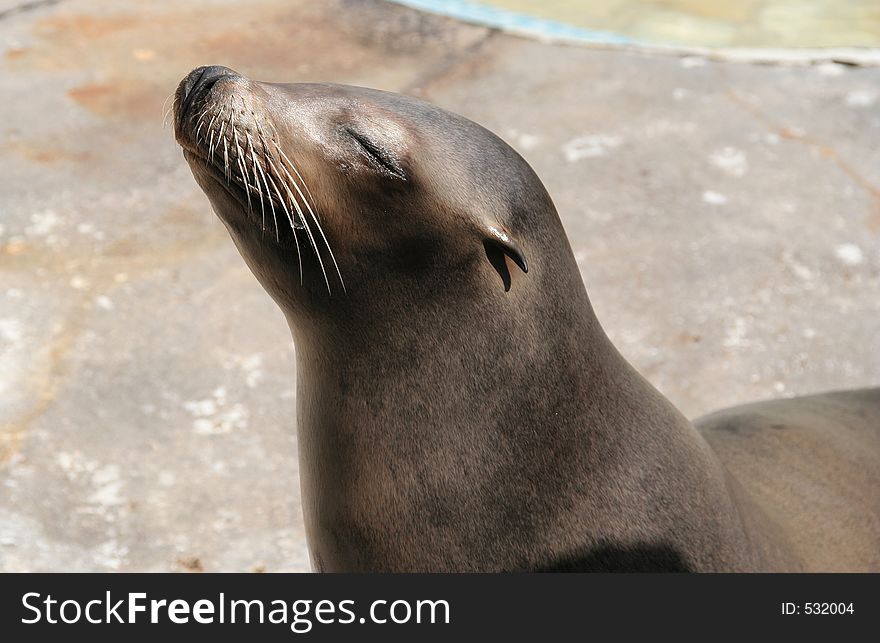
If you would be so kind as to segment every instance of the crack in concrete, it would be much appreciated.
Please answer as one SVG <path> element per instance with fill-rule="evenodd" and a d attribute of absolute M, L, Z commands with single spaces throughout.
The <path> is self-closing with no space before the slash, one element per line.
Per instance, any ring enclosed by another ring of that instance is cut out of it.
<path fill-rule="evenodd" d="M 81 311 L 87 308 L 88 299 L 94 296 L 90 291 L 78 301 L 77 308 L 80 312 L 53 335 L 49 351 L 49 368 L 45 379 L 39 384 L 35 404 L 17 421 L 5 424 L 0 429 L 0 465 L 6 464 L 19 449 L 25 436 L 30 430 L 34 422 L 48 410 L 55 399 L 63 371 L 65 357 L 82 330 L 84 315 Z"/>
<path fill-rule="evenodd" d="M 845 159 L 833 147 L 822 141 L 779 123 L 763 110 L 740 95 L 730 86 L 725 74 L 721 71 L 725 84 L 725 93 L 731 102 L 748 113 L 756 120 L 761 123 L 771 132 L 783 139 L 791 141 L 813 148 L 824 158 L 830 161 L 857 185 L 868 194 L 874 203 L 874 213 L 868 216 L 865 225 L 872 232 L 880 232 L 880 188 L 864 176 L 850 162 Z"/>
<path fill-rule="evenodd" d="M 0 11 L 0 21 L 14 15 L 31 11 L 37 9 L 56 5 L 61 3 L 64 0 L 32 0 Z"/>
<path fill-rule="evenodd" d="M 487 43 L 501 33 L 498 29 L 486 29 L 486 33 L 481 37 L 448 57 L 440 63 L 423 73 L 400 89 L 399 92 L 405 94 L 424 93 L 430 85 L 446 77 L 462 65 L 466 63 L 471 62 L 479 56 Z"/>
<path fill-rule="evenodd" d="M 119 257 L 103 257 L 88 265 L 89 285 L 72 308 L 72 313 L 65 318 L 60 329 L 53 334 L 49 350 L 49 365 L 46 374 L 36 386 L 35 402 L 29 409 L 12 421 L 0 425 L 0 467 L 6 464 L 20 449 L 23 441 L 35 422 L 51 408 L 64 377 L 67 355 L 77 339 L 86 328 L 91 309 L 90 302 L 114 285 L 113 277 L 105 277 L 121 270 L 134 277 L 146 274 L 159 267 L 165 267 L 189 260 L 208 250 L 215 249 L 225 241 L 224 234 L 204 235 L 198 244 L 188 241 L 183 241 L 166 248 L 162 253 L 150 248 L 137 255 L 149 260 L 134 263 L 131 256 Z M 65 275 L 69 273 L 69 261 L 56 263 L 40 262 L 41 266 L 54 274 Z M 105 275 L 103 279 L 93 277 L 97 275 Z M 0 246 L 0 259 L 4 255 Z"/>

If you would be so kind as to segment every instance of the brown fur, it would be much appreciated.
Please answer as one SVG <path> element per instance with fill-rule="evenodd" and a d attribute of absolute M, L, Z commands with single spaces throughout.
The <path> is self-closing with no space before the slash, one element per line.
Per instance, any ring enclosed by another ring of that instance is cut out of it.
<path fill-rule="evenodd" d="M 718 412 L 694 422 L 727 467 L 743 484 L 757 504 L 765 509 L 781 527 L 796 554 L 805 562 L 807 571 L 880 571 L 880 389 L 828 393 L 794 399 L 762 402 Z"/>
<path fill-rule="evenodd" d="M 805 437 L 784 458 L 776 437 L 760 438 L 761 423 L 737 433 L 740 421 L 730 414 L 730 431 L 706 430 L 717 450 L 614 349 L 595 317 L 553 203 L 529 165 L 496 136 L 468 120 L 412 98 L 367 89 L 333 85 L 276 85 L 251 81 L 226 70 L 214 70 L 210 85 L 197 69 L 178 89 L 175 129 L 194 174 L 252 271 L 286 314 L 297 346 L 298 420 L 301 484 L 307 532 L 315 568 L 330 571 L 664 570 L 669 571 L 756 571 L 871 566 L 868 549 L 877 542 L 877 415 L 876 394 L 844 398 L 839 403 L 860 427 L 832 452 Z M 272 125 L 309 185 L 347 286 L 329 294 L 314 253 L 304 253 L 301 276 L 290 229 L 269 235 L 205 155 L 193 132 L 197 117 L 232 99 L 245 106 L 240 126 Z M 791 402 L 778 424 L 797 421 L 832 441 L 830 418 L 806 402 Z M 809 533 L 792 528 L 790 517 L 802 515 L 823 526 Z M 845 454 L 861 439 L 862 466 L 846 464 Z M 385 156 L 377 161 L 356 137 L 365 137 Z M 752 456 L 771 458 L 760 472 L 750 470 Z M 818 477 L 797 473 L 808 461 Z M 718 460 L 730 460 L 735 479 Z"/>

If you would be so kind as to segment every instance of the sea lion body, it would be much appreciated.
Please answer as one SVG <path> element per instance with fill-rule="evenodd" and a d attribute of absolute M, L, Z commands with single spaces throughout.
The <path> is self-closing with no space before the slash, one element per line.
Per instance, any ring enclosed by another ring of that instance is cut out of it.
<path fill-rule="evenodd" d="M 806 571 L 880 571 L 880 389 L 865 389 L 754 403 L 713 413 L 694 422 L 726 467 L 743 485 L 755 503 L 769 513 L 780 527 L 793 551 L 805 564 Z"/>
<path fill-rule="evenodd" d="M 195 176 L 251 269 L 287 317 L 297 348 L 297 406 L 301 486 L 307 535 L 315 569 L 325 571 L 490 571 L 545 570 L 787 571 L 812 566 L 777 519 L 777 509 L 753 500 L 694 427 L 620 356 L 597 322 L 564 231 L 550 197 L 528 164 L 499 138 L 471 121 L 410 97 L 341 85 L 280 85 L 254 82 L 224 68 L 199 68 L 182 81 L 176 97 L 175 131 Z M 860 502 L 870 504 L 877 493 L 868 490 Z"/>

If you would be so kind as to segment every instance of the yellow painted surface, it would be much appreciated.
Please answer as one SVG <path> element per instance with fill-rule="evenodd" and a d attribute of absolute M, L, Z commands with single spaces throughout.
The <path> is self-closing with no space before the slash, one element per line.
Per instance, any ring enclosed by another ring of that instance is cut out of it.
<path fill-rule="evenodd" d="M 880 47 L 880 0 L 544 0 L 484 0 L 483 4 L 515 11 L 588 29 L 608 31 L 653 43 L 692 46 L 731 47 Z"/>

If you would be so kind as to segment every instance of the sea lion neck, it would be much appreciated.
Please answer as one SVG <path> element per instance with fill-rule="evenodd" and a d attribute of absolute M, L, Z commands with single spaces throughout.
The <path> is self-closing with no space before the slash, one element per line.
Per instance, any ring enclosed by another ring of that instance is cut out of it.
<path fill-rule="evenodd" d="M 542 551 L 541 542 L 557 530 L 568 531 L 572 515 L 592 515 L 591 524 L 580 527 L 598 542 L 646 521 L 647 503 L 631 514 L 620 508 L 611 471 L 628 470 L 653 443 L 677 432 L 684 419 L 629 367 L 601 331 L 576 270 L 576 284 L 566 278 L 542 280 L 537 264 L 531 286 L 524 279 L 490 306 L 463 308 L 439 304 L 417 316 L 390 316 L 386 326 L 358 325 L 362 333 L 314 332 L 292 324 L 297 350 L 297 408 L 301 482 L 306 523 L 317 569 L 519 569 L 551 564 L 558 552 Z M 441 541 L 444 558 L 407 559 L 407 552 L 390 552 L 396 537 L 388 531 L 406 530 L 406 540 Z M 649 410 L 663 426 L 653 437 L 639 435 L 638 424 L 646 395 L 655 400 Z M 336 533 L 363 533 L 366 543 L 348 547 Z M 568 289 L 568 297 L 557 298 L 556 287 Z M 571 506 L 582 508 L 569 516 Z M 627 479 L 626 486 L 642 482 Z"/>
<path fill-rule="evenodd" d="M 516 283 L 499 305 L 465 309 L 439 305 L 419 315 L 389 316 L 386 326 L 360 325 L 361 334 L 306 331 L 292 323 L 297 351 L 297 409 L 301 486 L 307 531 L 316 570 L 476 570 L 556 569 L 577 552 L 560 550 L 574 535 L 582 547 L 602 549 L 605 543 L 631 542 L 658 555 L 667 571 L 761 569 L 771 527 L 748 512 L 752 510 L 690 423 L 621 357 L 600 327 L 576 268 L 565 263 L 564 277 L 543 279 L 537 267 L 532 285 L 518 284 L 531 308 L 516 298 Z M 745 530 L 746 519 L 754 540 L 736 537 Z M 396 547 L 398 537 L 417 549 Z"/>

